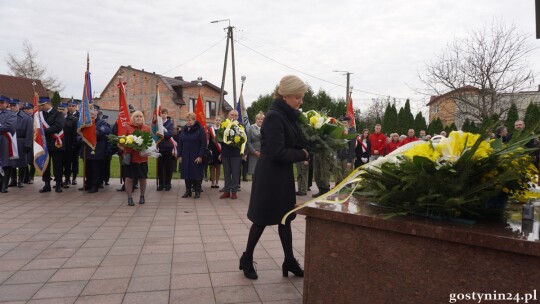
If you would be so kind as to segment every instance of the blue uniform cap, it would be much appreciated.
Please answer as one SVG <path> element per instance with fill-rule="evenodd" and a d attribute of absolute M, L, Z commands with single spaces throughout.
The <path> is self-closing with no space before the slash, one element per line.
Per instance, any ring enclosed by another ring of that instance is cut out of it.
<path fill-rule="evenodd" d="M 11 99 L 9 102 L 10 105 L 16 105 L 20 103 L 20 100 L 16 99 Z"/>
<path fill-rule="evenodd" d="M 39 99 L 38 103 L 40 104 L 49 103 L 51 102 L 49 97 L 39 97 Z"/>
<path fill-rule="evenodd" d="M 33 109 L 34 107 L 34 105 L 30 103 L 23 103 L 22 108 L 23 109 Z"/>
<path fill-rule="evenodd" d="M 68 103 L 68 105 L 77 105 L 77 101 L 73 99 L 71 99 Z"/>
<path fill-rule="evenodd" d="M 57 108 L 62 109 L 67 109 L 67 105 L 69 104 L 65 103 L 60 103 L 57 107 Z"/>
<path fill-rule="evenodd" d="M 7 96 L 0 95 L 0 102 L 6 102 L 6 103 L 10 102 L 10 98 L 6 97 Z"/>
<path fill-rule="evenodd" d="M 94 104 L 93 107 L 94 110 L 100 110 L 100 107 L 98 105 Z"/>

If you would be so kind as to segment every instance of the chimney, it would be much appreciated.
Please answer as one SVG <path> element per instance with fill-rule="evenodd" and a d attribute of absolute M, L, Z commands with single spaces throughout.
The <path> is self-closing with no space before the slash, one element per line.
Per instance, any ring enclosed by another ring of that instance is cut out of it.
<path fill-rule="evenodd" d="M 176 76 L 173 78 L 179 80 L 183 81 L 183 77 L 181 76 Z"/>

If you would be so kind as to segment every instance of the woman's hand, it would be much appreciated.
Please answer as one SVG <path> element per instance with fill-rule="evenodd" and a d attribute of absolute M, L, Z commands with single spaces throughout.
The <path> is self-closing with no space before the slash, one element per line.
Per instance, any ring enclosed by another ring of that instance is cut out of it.
<path fill-rule="evenodd" d="M 260 151 L 255 151 L 254 154 L 256 157 L 260 157 L 260 153 L 261 155 Z"/>
<path fill-rule="evenodd" d="M 302 149 L 304 152 L 306 156 L 306 160 L 309 159 L 309 153 L 306 149 Z"/>
<path fill-rule="evenodd" d="M 195 163 L 198 164 L 202 163 L 202 158 L 201 157 L 197 157 L 195 160 Z"/>
<path fill-rule="evenodd" d="M 180 163 L 182 163 L 182 157 L 178 157 L 179 164 Z"/>

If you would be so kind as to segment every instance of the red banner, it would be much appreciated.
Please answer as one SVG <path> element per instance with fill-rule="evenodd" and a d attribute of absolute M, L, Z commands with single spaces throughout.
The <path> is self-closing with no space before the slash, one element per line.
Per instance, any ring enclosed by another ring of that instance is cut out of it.
<path fill-rule="evenodd" d="M 118 85 L 119 89 L 119 113 L 116 123 L 117 121 L 118 136 L 121 136 L 126 135 L 126 127 L 130 122 L 130 117 L 125 95 L 125 84 L 127 83 L 121 83 L 120 81 Z"/>
<path fill-rule="evenodd" d="M 204 129 L 207 138 L 208 140 L 208 131 L 204 110 L 204 106 L 202 98 L 200 91 L 199 93 L 195 109 L 196 120 L 199 122 Z"/>

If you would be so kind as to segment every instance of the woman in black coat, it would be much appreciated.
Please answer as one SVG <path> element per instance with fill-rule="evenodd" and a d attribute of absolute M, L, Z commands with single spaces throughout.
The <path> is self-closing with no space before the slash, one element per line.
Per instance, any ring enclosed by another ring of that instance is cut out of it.
<path fill-rule="evenodd" d="M 195 114 L 190 112 L 186 115 L 187 120 L 186 125 L 182 130 L 178 146 L 178 158 L 181 165 L 181 178 L 185 179 L 186 191 L 182 197 L 184 198 L 192 196 L 191 189 L 194 188 L 195 192 L 194 198 L 200 198 L 201 184 L 203 177 L 203 173 L 204 165 L 202 160 L 207 146 L 205 130 L 196 119 Z"/>
<path fill-rule="evenodd" d="M 295 76 L 284 76 L 274 94 L 275 98 L 270 107 L 261 129 L 261 153 L 253 177 L 253 183 L 249 207 L 247 216 L 253 223 L 251 227 L 245 251 L 240 260 L 240 267 L 246 277 L 257 280 L 258 276 L 253 266 L 253 252 L 266 226 L 279 224 L 278 231 L 285 255 L 285 259 L 282 266 L 284 276 L 288 276 L 289 270 L 298 276 L 303 276 L 303 271 L 293 254 L 292 243 L 291 221 L 295 218 L 295 214 L 289 217 L 285 225 L 280 224 L 282 217 L 289 211 L 294 208 L 296 201 L 293 167 L 294 163 L 308 159 L 309 153 L 297 145 L 300 132 L 297 124 L 299 109 L 303 102 L 302 98 L 307 88 L 304 82 Z"/>

